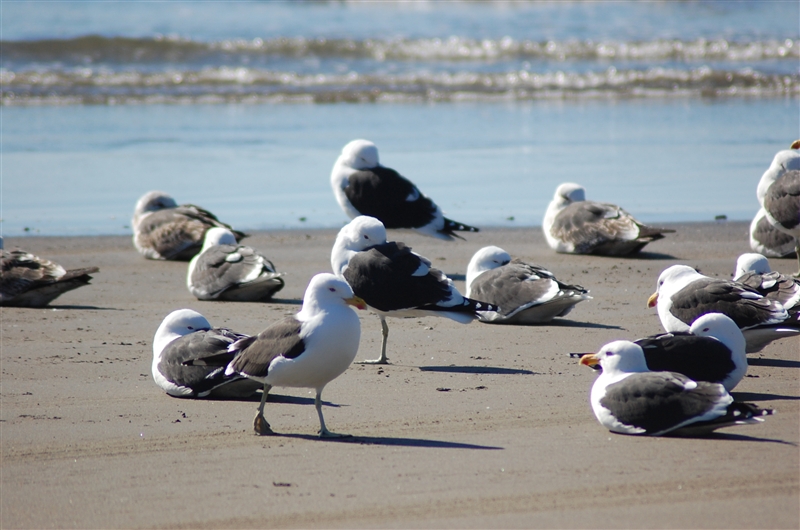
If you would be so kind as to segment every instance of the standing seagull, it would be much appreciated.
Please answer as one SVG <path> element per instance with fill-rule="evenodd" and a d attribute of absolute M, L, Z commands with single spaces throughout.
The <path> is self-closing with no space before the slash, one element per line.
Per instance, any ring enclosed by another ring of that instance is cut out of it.
<path fill-rule="evenodd" d="M 0 260 L 2 267 L 2 275 L 0 275 L 0 306 L 33 307 L 44 307 L 65 292 L 87 285 L 92 278 L 90 274 L 98 272 L 99 267 L 91 267 L 69 270 L 65 270 L 61 265 L 18 249 L 7 251 L 2 249 L 2 239 L 0 239 Z"/>
<path fill-rule="evenodd" d="M 757 188 L 757 197 L 762 207 L 766 212 L 766 218 L 777 229 L 793 237 L 795 241 L 795 250 L 798 262 L 798 271 L 793 275 L 800 276 L 800 150 L 800 139 L 791 144 L 791 149 L 781 151 L 776 154 L 770 166 L 762 176 Z"/>
<path fill-rule="evenodd" d="M 766 212 L 763 207 L 759 209 L 750 226 L 750 248 L 754 251 L 767 257 L 784 258 L 795 256 L 795 239 L 791 236 L 775 228 L 769 221 L 766 216 Z"/>
<path fill-rule="evenodd" d="M 484 322 L 506 324 L 532 324 L 548 322 L 554 318 L 566 316 L 578 302 L 591 299 L 587 290 L 580 286 L 562 283 L 550 272 L 539 266 L 526 263 L 516 258 L 512 260 L 510 254 L 496 246 L 487 246 L 477 251 L 468 264 L 466 276 L 466 295 L 498 306 L 498 311 L 482 312 L 478 318 Z"/>
<path fill-rule="evenodd" d="M 202 251 L 190 261 L 187 276 L 187 286 L 190 292 L 200 300 L 255 301 L 266 301 L 284 286 L 283 273 L 277 272 L 272 262 L 248 246 L 238 245 L 234 234 L 229 230 L 218 226 L 207 230 Z"/>
<path fill-rule="evenodd" d="M 224 370 L 227 376 L 239 375 L 263 383 L 263 394 L 254 423 L 255 432 L 260 435 L 274 434 L 263 415 L 263 411 L 269 390 L 274 386 L 312 388 L 316 390 L 315 404 L 320 424 L 319 436 L 324 437 L 336 437 L 343 436 L 328 431 L 323 418 L 321 396 L 324 387 L 348 368 L 356 356 L 360 338 L 360 320 L 350 306 L 366 309 L 364 301 L 355 296 L 347 283 L 331 274 L 323 273 L 313 277 L 305 292 L 301 312 L 272 324 L 256 336 L 241 339 L 230 346 L 228 351 L 235 351 L 236 355 Z"/>
<path fill-rule="evenodd" d="M 155 333 L 153 347 L 152 375 L 156 384 L 171 396 L 190 398 L 211 396 L 216 397 L 246 397 L 256 392 L 261 386 L 258 382 L 252 381 L 238 375 L 225 375 L 225 366 L 191 365 L 192 361 L 214 356 L 231 361 L 235 354 L 227 351 L 231 344 L 248 336 L 223 328 L 212 328 L 208 320 L 198 312 L 188 309 L 181 309 L 172 312 L 165 318 Z"/>
<path fill-rule="evenodd" d="M 134 234 L 133 241 L 136 249 L 148 259 L 188 261 L 199 252 L 203 244 L 205 232 L 213 226 L 231 229 L 239 241 L 247 235 L 233 229 L 228 225 L 219 221 L 211 212 L 190 204 L 178 206 L 175 200 L 164 192 L 151 191 L 140 198 L 136 205 L 132 222 Z"/>
<path fill-rule="evenodd" d="M 755 289 L 766 298 L 780 302 L 788 312 L 800 311 L 800 280 L 771 270 L 768 259 L 764 255 L 753 253 L 746 253 L 738 257 L 734 274 L 734 280 L 744 284 Z"/>
<path fill-rule="evenodd" d="M 387 317 L 441 316 L 466 324 L 477 318 L 479 311 L 497 311 L 495 306 L 463 297 L 444 273 L 432 267 L 429 260 L 415 253 L 402 242 L 386 242 L 386 229 L 378 219 L 366 216 L 358 216 L 340 230 L 332 250 L 331 263 L 333 271 L 351 285 L 356 295 L 365 300 L 370 309 L 381 319 L 382 333 L 381 355 L 378 359 L 364 362 L 370 364 L 387 364 L 386 347 L 388 335 Z"/>
<path fill-rule="evenodd" d="M 616 205 L 585 200 L 585 188 L 572 182 L 559 185 L 545 213 L 542 228 L 549 246 L 558 253 L 593 254 L 620 256 L 637 253 L 649 243 L 663 238 L 665 233 L 673 233 L 675 230 L 649 227 L 639 222 L 623 209 Z"/>
<path fill-rule="evenodd" d="M 758 352 L 769 343 L 775 340 L 800 334 L 800 322 L 796 313 L 790 314 L 781 303 L 767 298 L 754 289 L 740 282 L 710 278 L 699 273 L 691 267 L 684 265 L 673 265 L 662 272 L 657 282 L 657 291 L 650 296 L 647 303 L 648 307 L 656 306 L 661 323 L 666 332 L 688 331 L 691 324 L 701 315 L 714 312 L 723 313 L 732 319 L 742 331 L 747 342 L 747 353 Z"/>
<path fill-rule="evenodd" d="M 341 208 L 351 219 L 361 215 L 371 216 L 380 220 L 388 229 L 413 229 L 424 235 L 446 240 L 462 239 L 455 231 L 479 232 L 477 228 L 453 221 L 444 217 L 439 207 L 411 182 L 392 169 L 380 165 L 377 148 L 374 143 L 366 140 L 353 140 L 345 146 L 335 163 L 331 175 L 331 184 L 336 198 Z"/>
<path fill-rule="evenodd" d="M 584 365 L 593 366 L 599 363 L 602 368 L 602 372 L 592 386 L 590 397 L 591 406 L 598 421 L 610 431 L 624 434 L 658 436 L 669 435 L 695 436 L 708 434 L 717 429 L 728 426 L 763 422 L 762 416 L 774 414 L 772 410 L 759 408 L 753 404 L 735 402 L 722 385 L 713 383 L 697 382 L 679 373 L 663 371 L 649 372 L 641 346 L 628 341 L 616 341 L 606 345 L 596 354 L 583 356 L 579 362 Z"/>

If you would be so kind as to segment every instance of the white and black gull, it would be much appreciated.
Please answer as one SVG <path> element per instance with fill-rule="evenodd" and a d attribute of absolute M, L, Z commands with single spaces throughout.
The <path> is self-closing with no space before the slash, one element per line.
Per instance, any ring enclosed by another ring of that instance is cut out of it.
<path fill-rule="evenodd" d="M 775 155 L 771 164 L 762 176 L 757 187 L 757 197 L 761 206 L 765 210 L 767 220 L 777 229 L 794 238 L 798 265 L 798 270 L 794 276 L 800 276 L 800 140 L 796 140 L 789 149 L 780 151 Z"/>
<path fill-rule="evenodd" d="M 677 372 L 649 371 L 641 346 L 629 341 L 615 341 L 604 346 L 595 354 L 582 356 L 580 363 L 589 366 L 600 364 L 602 371 L 593 384 L 590 395 L 590 403 L 595 416 L 601 424 L 612 432 L 634 435 L 661 436 L 665 435 L 694 436 L 706 435 L 719 428 L 763 422 L 763 416 L 774 414 L 774 410 L 758 408 L 755 404 L 736 402 L 721 384 L 697 381 Z"/>
<path fill-rule="evenodd" d="M 755 289 L 740 282 L 706 277 L 687 265 L 673 265 L 662 272 L 658 279 L 656 292 L 651 295 L 647 302 L 648 307 L 656 307 L 663 327 L 667 332 L 688 331 L 692 323 L 700 316 L 707 313 L 722 313 L 731 318 L 742 331 L 747 343 L 747 353 L 757 352 L 772 341 L 787 337 L 800 336 L 800 322 L 796 313 L 790 313 L 780 302 L 767 298 Z"/>
<path fill-rule="evenodd" d="M 202 250 L 189 263 L 187 277 L 187 286 L 191 294 L 201 300 L 252 301 L 267 301 L 278 291 L 284 287 L 283 273 L 276 271 L 274 264 L 259 252 L 248 246 L 238 244 L 234 234 L 226 228 L 216 227 L 207 230 Z"/>
<path fill-rule="evenodd" d="M 580 286 L 567 284 L 560 281 L 549 271 L 537 265 L 527 263 L 517 258 L 512 259 L 509 253 L 497 246 L 487 246 L 477 251 L 470 260 L 466 273 L 466 296 L 497 306 L 497 311 L 486 311 L 479 313 L 479 318 L 482 322 L 502 324 L 535 324 L 548 322 L 557 317 L 564 317 L 580 302 L 591 299 L 587 290 Z"/>
<path fill-rule="evenodd" d="M 386 346 L 388 335 L 387 317 L 440 316 L 465 324 L 475 320 L 480 312 L 497 310 L 495 306 L 464 297 L 455 287 L 452 281 L 440 270 L 433 268 L 429 260 L 415 253 L 402 242 L 386 242 L 386 229 L 377 218 L 359 215 L 339 231 L 331 253 L 331 264 L 333 271 L 351 285 L 356 295 L 365 300 L 370 309 L 380 317 L 382 329 L 381 354 L 379 358 L 365 363 L 387 364 Z"/>
<path fill-rule="evenodd" d="M 751 223 L 749 233 L 750 248 L 755 252 L 769 258 L 787 258 L 795 256 L 795 239 L 791 236 L 779 230 L 772 225 L 767 218 L 765 208 L 760 208 Z"/>
<path fill-rule="evenodd" d="M 305 292 L 301 311 L 272 324 L 256 336 L 244 338 L 232 344 L 227 350 L 236 354 L 224 369 L 225 375 L 246 377 L 263 385 L 263 394 L 254 423 L 254 431 L 260 435 L 273 434 L 271 427 L 264 417 L 263 412 L 268 393 L 272 387 L 312 388 L 316 391 L 315 406 L 320 422 L 319 436 L 324 437 L 335 437 L 344 436 L 328 431 L 323 417 L 321 395 L 326 385 L 346 371 L 356 356 L 360 339 L 360 320 L 350 306 L 366 309 L 364 301 L 354 295 L 352 290 L 346 282 L 330 273 L 320 273 L 312 278 Z M 218 358 L 212 357 L 197 363 L 221 364 Z"/>
<path fill-rule="evenodd" d="M 440 208 L 411 182 L 396 171 L 380 164 L 377 147 L 371 141 L 358 139 L 349 142 L 342 150 L 333 167 L 331 175 L 331 183 L 336 200 L 346 215 L 352 219 L 361 215 L 376 217 L 389 229 L 412 229 L 424 235 L 445 240 L 463 239 L 456 231 L 477 232 L 477 228 L 460 223 L 444 217 Z"/>
<path fill-rule="evenodd" d="M 227 351 L 229 347 L 238 340 L 248 336 L 225 328 L 213 328 L 207 319 L 199 313 L 190 309 L 181 309 L 172 312 L 164 319 L 155 334 L 153 342 L 153 359 L 151 369 L 154 382 L 168 394 L 175 397 L 190 398 L 213 397 L 217 398 L 244 397 L 254 394 L 262 386 L 258 383 L 239 375 L 225 375 L 225 365 L 234 358 L 235 353 Z M 217 365 L 192 365 L 187 363 L 215 356 L 219 359 Z"/>
<path fill-rule="evenodd" d="M 788 312 L 800 311 L 800 279 L 772 271 L 769 261 L 765 256 L 757 253 L 747 253 L 739 256 L 735 268 L 733 279 L 755 289 L 765 297 L 780 302 Z"/>
<path fill-rule="evenodd" d="M 557 252 L 562 253 L 622 256 L 636 253 L 649 243 L 663 238 L 665 234 L 675 232 L 671 229 L 657 228 L 647 226 L 638 221 L 623 209 L 613 204 L 585 200 L 585 189 L 576 183 L 563 183 L 557 187 L 553 200 L 549 204 L 544 217 L 542 227 L 548 245 Z"/>
<path fill-rule="evenodd" d="M 0 306 L 31 307 L 44 307 L 64 293 L 89 284 L 93 274 L 99 271 L 99 267 L 87 267 L 68 270 L 56 263 L 19 249 L 8 251 L 3 249 L 1 237 L 0 240 L 0 263 L 3 271 L 0 277 Z"/>
<path fill-rule="evenodd" d="M 206 232 L 211 227 L 221 227 L 231 230 L 239 241 L 247 235 L 242 232 L 234 230 L 228 225 L 219 221 L 213 213 L 194 205 L 188 204 L 179 206 L 172 197 L 162 191 L 151 191 L 142 196 L 137 202 L 132 220 L 133 240 L 136 249 L 148 259 L 188 261 L 201 250 Z"/>

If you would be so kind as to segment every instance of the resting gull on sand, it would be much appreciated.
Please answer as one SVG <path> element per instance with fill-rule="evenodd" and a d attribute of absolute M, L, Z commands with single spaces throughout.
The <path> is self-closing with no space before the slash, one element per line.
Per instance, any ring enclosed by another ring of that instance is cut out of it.
<path fill-rule="evenodd" d="M 794 238 L 795 242 L 795 251 L 799 266 L 795 276 L 800 276 L 800 140 L 796 140 L 788 150 L 782 150 L 776 154 L 770 166 L 763 174 L 757 187 L 757 197 L 762 207 L 766 212 L 766 218 L 777 229 Z"/>
<path fill-rule="evenodd" d="M 635 219 L 628 213 L 616 205 L 585 200 L 585 188 L 572 182 L 559 185 L 545 213 L 542 228 L 549 246 L 558 253 L 593 254 L 620 256 L 637 253 L 648 243 L 663 238 L 665 233 L 674 233 L 674 230 L 646 226 Z"/>
<path fill-rule="evenodd" d="M 151 191 L 141 197 L 137 202 L 132 221 L 134 245 L 139 252 L 149 259 L 188 261 L 199 252 L 202 247 L 206 231 L 213 227 L 222 227 L 231 230 L 239 241 L 247 235 L 234 230 L 228 225 L 219 221 L 212 213 L 199 207 L 189 204 L 179 206 L 171 196 L 159 191 Z"/>
<path fill-rule="evenodd" d="M 760 208 L 750 225 L 750 246 L 752 250 L 767 257 L 780 258 L 795 257 L 795 239 L 791 236 L 779 230 L 772 225 L 766 217 L 766 211 L 762 208 Z"/>
<path fill-rule="evenodd" d="M 275 267 L 267 258 L 250 247 L 238 244 L 234 235 L 230 230 L 218 226 L 207 230 L 202 250 L 189 263 L 187 277 L 187 286 L 191 294 L 202 300 L 249 301 L 264 301 L 269 299 L 278 291 L 284 287 L 283 273 L 276 272 Z"/>
<path fill-rule="evenodd" d="M 204 316 L 192 309 L 181 309 L 172 312 L 163 320 L 154 337 L 153 346 L 152 376 L 157 385 L 170 395 L 176 397 L 191 398 L 212 396 L 216 398 L 235 397 L 245 397 L 253 394 L 262 386 L 258 383 L 238 375 L 226 375 L 224 366 L 196 366 L 186 364 L 195 360 L 215 356 L 231 361 L 235 354 L 227 350 L 235 341 L 248 337 L 225 328 L 213 328 Z"/>
<path fill-rule="evenodd" d="M 758 352 L 769 343 L 780 338 L 796 336 L 800 333 L 800 323 L 797 312 L 790 314 L 781 303 L 767 298 L 754 289 L 740 282 L 711 278 L 701 274 L 691 267 L 684 265 L 673 265 L 662 272 L 658 279 L 656 292 L 651 295 L 647 303 L 648 307 L 657 307 L 658 315 L 666 332 L 688 331 L 691 324 L 701 315 L 714 312 L 723 313 L 732 319 L 742 331 L 747 342 L 747 353 Z"/>
<path fill-rule="evenodd" d="M 381 165 L 379 161 L 377 148 L 374 143 L 366 140 L 353 140 L 347 144 L 333 166 L 331 177 L 331 184 L 336 198 L 341 208 L 351 219 L 361 215 L 371 216 L 380 220 L 388 229 L 412 229 L 424 235 L 445 240 L 462 239 L 455 231 L 478 232 L 477 228 L 453 221 L 444 217 L 439 207 L 412 183 L 394 170 Z"/>
<path fill-rule="evenodd" d="M 326 429 L 322 411 L 321 393 L 326 385 L 346 371 L 356 356 L 360 338 L 360 320 L 350 306 L 366 309 L 365 303 L 353 294 L 352 290 L 346 282 L 329 273 L 321 273 L 312 278 L 305 292 L 301 312 L 272 324 L 256 336 L 240 339 L 227 349 L 236 355 L 226 366 L 224 372 L 228 376 L 242 376 L 260 383 L 263 387 L 263 394 L 254 423 L 255 432 L 260 435 L 274 434 L 262 413 L 270 390 L 274 386 L 316 389 L 315 404 L 320 424 L 319 436 L 324 437 L 343 437 Z M 207 363 L 212 365 L 225 366 L 226 358 L 213 357 L 197 360 L 193 364 Z"/>
<path fill-rule="evenodd" d="M 738 257 L 733 279 L 755 289 L 766 298 L 780 302 L 788 312 L 800 310 L 800 280 L 771 270 L 769 261 L 765 256 L 755 253 L 746 253 Z"/>
<path fill-rule="evenodd" d="M 598 353 L 583 356 L 579 363 L 590 366 L 600 363 L 602 371 L 593 384 L 590 396 L 590 402 L 594 413 L 599 422 L 610 431 L 624 434 L 658 436 L 667 435 L 692 436 L 704 435 L 722 427 L 763 422 L 762 416 L 773 414 L 774 410 L 758 408 L 755 404 L 736 402 L 721 384 L 693 380 L 679 373 L 664 371 L 649 372 L 641 346 L 629 341 L 615 341 L 602 347 Z"/>
<path fill-rule="evenodd" d="M 386 347 L 388 335 L 387 317 L 440 316 L 466 324 L 478 318 L 479 311 L 496 311 L 496 306 L 464 297 L 444 273 L 432 267 L 429 260 L 415 253 L 402 242 L 386 242 L 386 229 L 377 218 L 365 216 L 358 216 L 340 230 L 332 249 L 331 264 L 333 271 L 351 285 L 356 295 L 365 300 L 370 309 L 381 319 L 382 333 L 381 355 L 378 359 L 364 362 L 375 364 L 387 364 Z"/>
<path fill-rule="evenodd" d="M 0 306 L 33 307 L 44 307 L 61 295 L 66 292 L 89 284 L 92 278 L 90 274 L 98 272 L 99 267 L 90 267 L 68 270 L 64 269 L 61 265 L 34 255 L 25 251 L 17 249 L 9 251 L 3 249 L 0 237 L 0 261 L 2 265 L 2 274 L 0 278 Z"/>
<path fill-rule="evenodd" d="M 540 266 L 526 263 L 516 258 L 512 259 L 506 251 L 496 246 L 488 246 L 476 251 L 468 265 L 466 275 L 466 296 L 498 306 L 498 311 L 486 311 L 479 313 L 479 319 L 483 322 L 505 324 L 534 324 L 548 322 L 554 318 L 566 316 L 579 302 L 591 299 L 587 290 L 580 286 L 566 284 L 560 281 L 550 272 Z"/>

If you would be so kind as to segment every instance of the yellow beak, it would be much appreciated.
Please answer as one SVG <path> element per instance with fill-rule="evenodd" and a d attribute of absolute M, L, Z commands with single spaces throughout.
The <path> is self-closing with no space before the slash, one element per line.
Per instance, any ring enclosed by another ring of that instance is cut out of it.
<path fill-rule="evenodd" d="M 791 149 L 800 149 L 800 140 L 795 140 L 791 145 Z"/>
<path fill-rule="evenodd" d="M 658 292 L 655 292 L 648 298 L 647 303 L 647 307 L 650 308 L 654 307 L 657 305 L 658 297 Z"/>
<path fill-rule="evenodd" d="M 361 298 L 357 296 L 352 297 L 344 299 L 347 304 L 355 307 L 361 310 L 366 310 L 367 306 L 366 302 Z"/>
<path fill-rule="evenodd" d="M 582 366 L 583 365 L 591 367 L 598 365 L 600 361 L 596 354 L 588 354 L 582 356 L 579 362 Z"/>

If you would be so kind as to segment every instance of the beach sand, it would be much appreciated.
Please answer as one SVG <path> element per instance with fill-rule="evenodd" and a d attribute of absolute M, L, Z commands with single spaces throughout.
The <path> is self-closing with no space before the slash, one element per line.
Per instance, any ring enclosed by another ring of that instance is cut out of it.
<path fill-rule="evenodd" d="M 153 334 L 165 315 L 186 306 L 202 312 L 213 324 L 252 334 L 296 310 L 309 278 L 328 269 L 335 230 L 257 232 L 245 242 L 264 251 L 287 276 L 278 300 L 269 304 L 200 302 L 185 287 L 186 263 L 147 261 L 135 252 L 129 237 L 5 238 L 6 249 L 16 245 L 68 267 L 100 266 L 91 285 L 65 294 L 46 309 L 2 308 L 1 528 L 253 528 L 257 527 L 404 528 L 530 528 L 800 528 L 800 340 L 783 340 L 750 357 L 749 373 L 732 394 L 779 412 L 761 424 L 730 428 L 705 439 L 649 438 L 610 434 L 596 422 L 587 399 L 595 373 L 568 356 L 568 352 L 588 352 L 618 338 L 634 339 L 662 331 L 656 312 L 645 307 L 661 270 L 676 262 L 697 266 L 707 275 L 730 278 L 737 255 L 748 251 L 746 222 L 669 225 L 679 232 L 651 245 L 636 259 L 557 255 L 546 246 L 540 229 L 488 229 L 453 244 L 390 230 L 390 238 L 405 241 L 463 286 L 464 271 L 473 252 L 487 244 L 499 245 L 515 256 L 544 265 L 561 279 L 588 287 L 594 299 L 578 305 L 569 316 L 550 325 L 520 327 L 458 323 L 438 318 L 390 319 L 389 367 L 354 365 L 323 392 L 328 428 L 355 436 L 341 441 L 318 440 L 312 390 L 275 388 L 264 413 L 278 436 L 258 437 L 251 430 L 258 399 L 241 401 L 171 399 L 153 383 L 150 370 Z M 380 344 L 379 319 L 361 311 L 362 336 L 358 359 L 376 358 Z M 795 260 L 770 260 L 774 270 L 794 272 Z"/>

